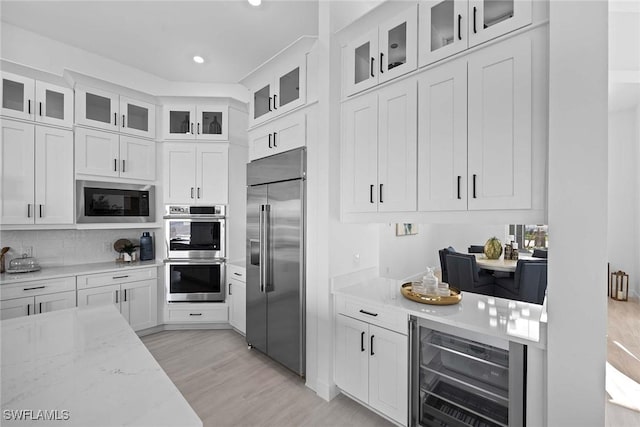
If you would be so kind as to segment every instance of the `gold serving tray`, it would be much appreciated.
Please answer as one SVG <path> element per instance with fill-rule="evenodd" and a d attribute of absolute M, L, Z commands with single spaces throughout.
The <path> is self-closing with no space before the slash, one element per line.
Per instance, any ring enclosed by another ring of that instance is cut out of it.
<path fill-rule="evenodd" d="M 420 303 L 434 305 L 451 305 L 459 303 L 463 297 L 461 293 L 457 288 L 450 287 L 450 296 L 443 296 L 424 294 L 417 293 L 412 291 L 412 282 L 408 282 L 401 285 L 401 292 L 404 297 L 413 301 Z"/>

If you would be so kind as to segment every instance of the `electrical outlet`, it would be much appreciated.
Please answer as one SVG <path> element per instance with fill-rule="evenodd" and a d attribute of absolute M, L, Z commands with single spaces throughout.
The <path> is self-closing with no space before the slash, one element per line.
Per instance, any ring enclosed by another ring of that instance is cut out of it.
<path fill-rule="evenodd" d="M 360 261 L 360 254 L 357 253 L 353 255 L 353 261 L 355 265 L 359 265 Z"/>

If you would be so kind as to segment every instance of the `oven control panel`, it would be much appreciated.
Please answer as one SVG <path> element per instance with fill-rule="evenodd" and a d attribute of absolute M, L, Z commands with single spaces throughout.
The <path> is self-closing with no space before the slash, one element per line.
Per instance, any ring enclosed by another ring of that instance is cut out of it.
<path fill-rule="evenodd" d="M 189 216 L 212 216 L 216 217 L 225 216 L 226 209 L 226 205 L 197 206 L 182 205 L 168 205 L 166 208 L 166 216 L 176 216 L 180 217 Z"/>

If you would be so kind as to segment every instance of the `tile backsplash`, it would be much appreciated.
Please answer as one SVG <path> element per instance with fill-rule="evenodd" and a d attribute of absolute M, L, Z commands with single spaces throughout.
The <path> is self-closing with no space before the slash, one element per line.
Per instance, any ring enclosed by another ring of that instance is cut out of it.
<path fill-rule="evenodd" d="M 0 247 L 10 246 L 10 250 L 7 254 L 5 264 L 8 268 L 10 259 L 20 256 L 30 248 L 33 255 L 41 266 L 58 266 L 113 261 L 118 257 L 118 253 L 113 249 L 113 243 L 120 238 L 130 239 L 134 244 L 138 244 L 143 231 L 155 231 L 147 229 L 123 229 L 121 230 L 56 230 L 0 231 Z"/>

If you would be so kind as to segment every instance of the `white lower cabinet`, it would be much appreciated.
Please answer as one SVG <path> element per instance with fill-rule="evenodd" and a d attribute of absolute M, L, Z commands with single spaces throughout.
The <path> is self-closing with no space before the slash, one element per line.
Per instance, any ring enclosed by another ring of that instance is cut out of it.
<path fill-rule="evenodd" d="M 228 280 L 227 295 L 227 299 L 229 306 L 229 324 L 244 335 L 246 332 L 246 287 L 245 268 L 229 264 L 227 267 Z"/>
<path fill-rule="evenodd" d="M 228 323 L 228 305 L 225 303 L 172 303 L 167 306 L 168 321 L 165 323 Z"/>
<path fill-rule="evenodd" d="M 407 390 L 408 368 L 408 343 L 407 336 L 381 327 L 340 314 L 336 318 L 335 345 L 335 383 L 342 391 L 368 405 L 373 409 L 401 424 L 406 426 L 408 411 L 408 394 Z"/>
<path fill-rule="evenodd" d="M 78 276 L 78 307 L 113 304 L 119 310 L 135 331 L 149 328 L 157 325 L 157 268 L 149 268 L 124 271 L 120 270 L 104 273 Z"/>
<path fill-rule="evenodd" d="M 2 298 L 0 301 L 0 320 L 4 320 L 24 316 L 39 314 L 74 307 L 76 306 L 76 277 L 65 277 L 60 278 L 45 280 L 2 285 Z"/>

